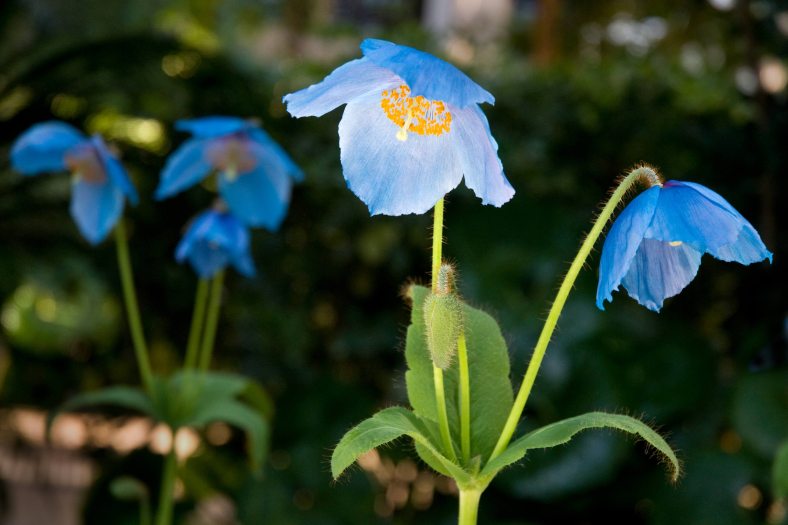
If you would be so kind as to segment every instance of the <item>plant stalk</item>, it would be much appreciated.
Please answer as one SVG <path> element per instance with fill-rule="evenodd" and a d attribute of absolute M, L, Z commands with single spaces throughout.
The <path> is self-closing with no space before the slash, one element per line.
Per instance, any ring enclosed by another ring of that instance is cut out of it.
<path fill-rule="evenodd" d="M 461 452 L 463 461 L 467 463 L 470 459 L 471 451 L 471 431 L 470 382 L 468 356 L 466 340 L 464 330 L 458 340 L 458 358 L 459 380 L 458 389 L 459 389 L 460 419 L 460 430 Z"/>
<path fill-rule="evenodd" d="M 443 375 L 443 370 L 433 364 L 434 385 L 439 427 L 445 451 L 451 461 L 456 461 L 456 456 L 452 442 L 446 405 Z M 437 292 L 438 279 L 442 258 L 443 231 L 444 199 L 442 198 L 435 203 L 434 212 L 432 253 L 432 284 L 431 288 L 433 293 Z"/>
<path fill-rule="evenodd" d="M 162 483 L 160 489 L 160 493 L 158 510 L 156 518 L 156 525 L 171 525 L 173 518 L 173 505 L 174 487 L 176 479 L 177 461 L 174 442 L 175 438 L 175 433 L 173 430 L 172 435 L 173 441 L 170 452 L 166 455 L 162 477 Z"/>
<path fill-rule="evenodd" d="M 200 278 L 198 283 L 187 346 L 187 350 L 184 365 L 184 369 L 192 369 L 196 367 L 198 358 L 198 353 L 200 346 L 200 338 L 203 332 L 205 321 L 205 312 L 209 289 L 209 280 L 205 278 Z"/>
<path fill-rule="evenodd" d="M 477 525 L 478 509 L 482 490 L 478 489 L 465 489 L 460 490 L 459 501 L 459 516 L 458 525 Z"/>
<path fill-rule="evenodd" d="M 132 269 L 130 260 L 127 236 L 124 222 L 121 217 L 115 228 L 115 234 L 118 265 L 129 326 L 136 358 L 142 382 L 145 389 L 150 395 L 153 391 L 153 380 L 148 349 L 143 331 L 135 289 Z"/>
<path fill-rule="evenodd" d="M 568 271 L 560 287 L 538 339 L 516 398 L 500 437 L 489 459 L 491 460 L 500 455 L 507 447 L 515 431 L 536 378 L 541 363 L 569 294 L 573 287 L 577 277 L 592 249 L 615 210 L 630 188 L 641 179 L 645 179 L 651 184 L 660 184 L 658 175 L 650 167 L 642 166 L 632 170 L 617 186 L 594 223 L 591 230 L 583 242 Z"/>
<path fill-rule="evenodd" d="M 210 287 L 210 296 L 208 302 L 208 310 L 205 325 L 205 332 L 202 342 L 199 363 L 199 369 L 202 371 L 207 371 L 210 365 L 213 353 L 221 303 L 221 296 L 224 278 L 225 270 L 221 269 L 216 273 L 212 279 Z"/>

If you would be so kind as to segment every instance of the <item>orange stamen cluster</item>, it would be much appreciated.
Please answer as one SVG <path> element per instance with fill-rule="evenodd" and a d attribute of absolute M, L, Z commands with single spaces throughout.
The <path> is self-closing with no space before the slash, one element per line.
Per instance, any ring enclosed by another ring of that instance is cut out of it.
<path fill-rule="evenodd" d="M 436 100 L 429 100 L 422 96 L 410 97 L 410 88 L 406 85 L 401 85 L 400 87 L 383 91 L 381 97 L 381 106 L 388 118 L 401 129 L 397 134 L 397 138 L 402 141 L 407 140 L 407 132 L 412 132 L 421 135 L 430 135 L 437 136 L 450 131 L 452 116 L 450 112 L 446 110 L 446 106 L 444 102 Z"/>

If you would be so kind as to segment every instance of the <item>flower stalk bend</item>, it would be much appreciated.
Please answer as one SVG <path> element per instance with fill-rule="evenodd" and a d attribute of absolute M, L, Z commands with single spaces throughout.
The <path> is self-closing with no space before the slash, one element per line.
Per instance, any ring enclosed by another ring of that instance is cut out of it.
<path fill-rule="evenodd" d="M 142 382 L 146 391 L 151 395 L 153 388 L 153 381 L 148 350 L 142 327 L 129 254 L 128 243 L 124 222 L 121 218 L 115 228 L 115 233 L 118 264 L 127 316 L 136 358 Z"/>
<path fill-rule="evenodd" d="M 661 183 L 656 171 L 647 166 L 641 166 L 634 169 L 622 179 L 610 197 L 594 223 L 591 230 L 583 242 L 568 271 L 560 287 L 538 339 L 516 398 L 499 439 L 489 459 L 491 460 L 500 455 L 507 447 L 515 431 L 534 383 L 543 358 L 569 294 L 573 287 L 577 277 L 592 249 L 615 210 L 630 188 L 639 181 L 644 180 L 649 186 Z"/>

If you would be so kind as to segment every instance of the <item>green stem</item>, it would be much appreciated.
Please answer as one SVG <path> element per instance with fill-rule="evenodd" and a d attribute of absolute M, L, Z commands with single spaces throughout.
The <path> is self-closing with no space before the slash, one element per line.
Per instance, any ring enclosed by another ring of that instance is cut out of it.
<path fill-rule="evenodd" d="M 491 460 L 501 454 L 508 445 L 519 421 L 532 388 L 548 345 L 568 296 L 573 287 L 576 279 L 594 245 L 617 207 L 627 192 L 639 179 L 646 179 L 651 185 L 660 184 L 658 176 L 650 167 L 642 166 L 633 170 L 621 181 L 612 194 L 594 223 L 591 230 L 583 242 L 560 287 L 538 339 L 519 391 L 499 439 L 490 457 Z"/>
<path fill-rule="evenodd" d="M 466 489 L 460 490 L 459 501 L 459 518 L 458 525 L 476 525 L 477 521 L 479 503 L 482 491 L 478 489 Z"/>
<path fill-rule="evenodd" d="M 199 369 L 202 371 L 207 371 L 211 362 L 217 328 L 221 302 L 221 296 L 225 270 L 223 269 L 217 272 L 212 279 L 210 289 L 210 296 L 208 304 L 208 310 L 205 325 L 205 332 L 201 347 L 199 362 Z"/>
<path fill-rule="evenodd" d="M 469 461 L 471 452 L 471 439 L 470 430 L 471 420 L 470 397 L 470 383 L 468 359 L 468 355 L 465 335 L 463 330 L 458 340 L 458 357 L 459 379 L 460 422 L 461 451 L 463 460 L 467 463 Z"/>
<path fill-rule="evenodd" d="M 458 460 L 455 453 L 451 438 L 445 396 L 445 392 L 443 376 L 443 372 L 441 368 L 433 365 L 435 393 L 436 399 L 436 405 L 438 413 L 439 427 L 442 440 L 445 451 L 449 459 L 455 462 Z"/>
<path fill-rule="evenodd" d="M 151 393 L 153 389 L 153 382 L 148 350 L 142 327 L 135 289 L 129 253 L 127 236 L 123 219 L 120 219 L 115 228 L 115 234 L 118 264 L 127 316 L 136 358 L 142 382 L 146 390 Z"/>
<path fill-rule="evenodd" d="M 456 455 L 452 443 L 445 397 L 445 391 L 443 377 L 443 370 L 433 364 L 433 371 L 437 413 L 440 432 L 445 450 L 451 460 L 456 462 Z M 433 240 L 432 247 L 432 293 L 437 292 L 438 279 L 442 258 L 443 228 L 444 206 L 444 200 L 442 197 L 434 206 Z"/>
<path fill-rule="evenodd" d="M 205 321 L 205 312 L 209 289 L 209 280 L 204 278 L 200 278 L 198 283 L 187 346 L 187 351 L 184 364 L 184 368 L 189 369 L 193 369 L 197 364 L 199 345 Z"/>
<path fill-rule="evenodd" d="M 170 451 L 166 456 L 164 466 L 162 477 L 162 483 L 160 489 L 160 493 L 158 510 L 156 518 L 156 525 L 171 525 L 173 518 L 173 503 L 174 487 L 176 479 L 177 459 L 174 445 L 175 433 L 173 430 L 173 444 Z"/>
<path fill-rule="evenodd" d="M 432 290 L 434 294 L 436 291 L 439 273 L 442 260 L 443 229 L 444 207 L 444 199 L 442 198 L 434 206 L 433 242 L 432 247 Z"/>

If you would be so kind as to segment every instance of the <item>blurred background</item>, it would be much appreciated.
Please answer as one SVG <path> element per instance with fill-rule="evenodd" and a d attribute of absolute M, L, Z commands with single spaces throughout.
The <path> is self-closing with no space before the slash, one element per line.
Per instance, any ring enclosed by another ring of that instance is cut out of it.
<path fill-rule="evenodd" d="M 499 210 L 483 206 L 463 185 L 448 196 L 446 254 L 458 264 L 464 298 L 497 316 L 509 345 L 517 386 L 555 290 L 597 208 L 618 175 L 641 160 L 657 166 L 665 177 L 700 182 L 722 194 L 755 225 L 774 254 L 774 263 L 743 267 L 706 257 L 697 279 L 657 316 L 620 293 L 603 314 L 594 307 L 598 252 L 577 282 L 526 411 L 525 428 L 600 408 L 641 416 L 668 434 L 687 471 L 675 487 L 644 447 L 614 433 L 588 432 L 564 447 L 532 453 L 524 464 L 504 471 L 482 498 L 480 524 L 786 524 L 786 502 L 774 497 L 771 469 L 777 449 L 788 437 L 788 380 L 784 210 L 788 133 L 788 6 L 779 0 L 397 0 L 81 0 L 3 0 L 0 14 L 0 524 L 137 524 L 137 506 L 110 496 L 108 483 L 122 473 L 137 476 L 156 491 L 167 436 L 145 419 L 117 412 L 67 416 L 56 425 L 51 445 L 42 440 L 45 413 L 79 391 L 139 382 L 122 310 L 113 243 L 92 248 L 81 239 L 68 214 L 69 177 L 23 178 L 10 170 L 7 153 L 14 138 L 36 122 L 59 118 L 114 142 L 143 197 L 140 205 L 127 211 L 139 297 L 157 371 L 166 372 L 181 362 L 197 279 L 172 254 L 187 221 L 213 199 L 209 188 L 196 188 L 168 201 L 154 202 L 152 194 L 166 155 L 185 138 L 171 127 L 178 118 L 218 114 L 256 117 L 306 171 L 306 182 L 296 187 L 288 217 L 279 233 L 254 232 L 254 253 L 260 276 L 248 281 L 234 274 L 228 279 L 215 366 L 249 375 L 265 386 L 275 402 L 272 445 L 263 477 L 252 476 L 245 465 L 243 436 L 223 425 L 176 437 L 184 465 L 177 491 L 177 518 L 191 524 L 452 524 L 457 518 L 452 483 L 427 471 L 406 441 L 368 455 L 352 473 L 332 483 L 327 459 L 343 432 L 381 407 L 405 403 L 403 343 L 409 310 L 400 294 L 403 283 L 428 277 L 430 216 L 371 217 L 342 180 L 336 131 L 341 109 L 319 119 L 291 119 L 281 102 L 282 95 L 316 82 L 344 61 L 358 56 L 360 39 L 375 36 L 418 47 L 454 62 L 496 96 L 496 106 L 485 108 L 516 198 Z"/>

